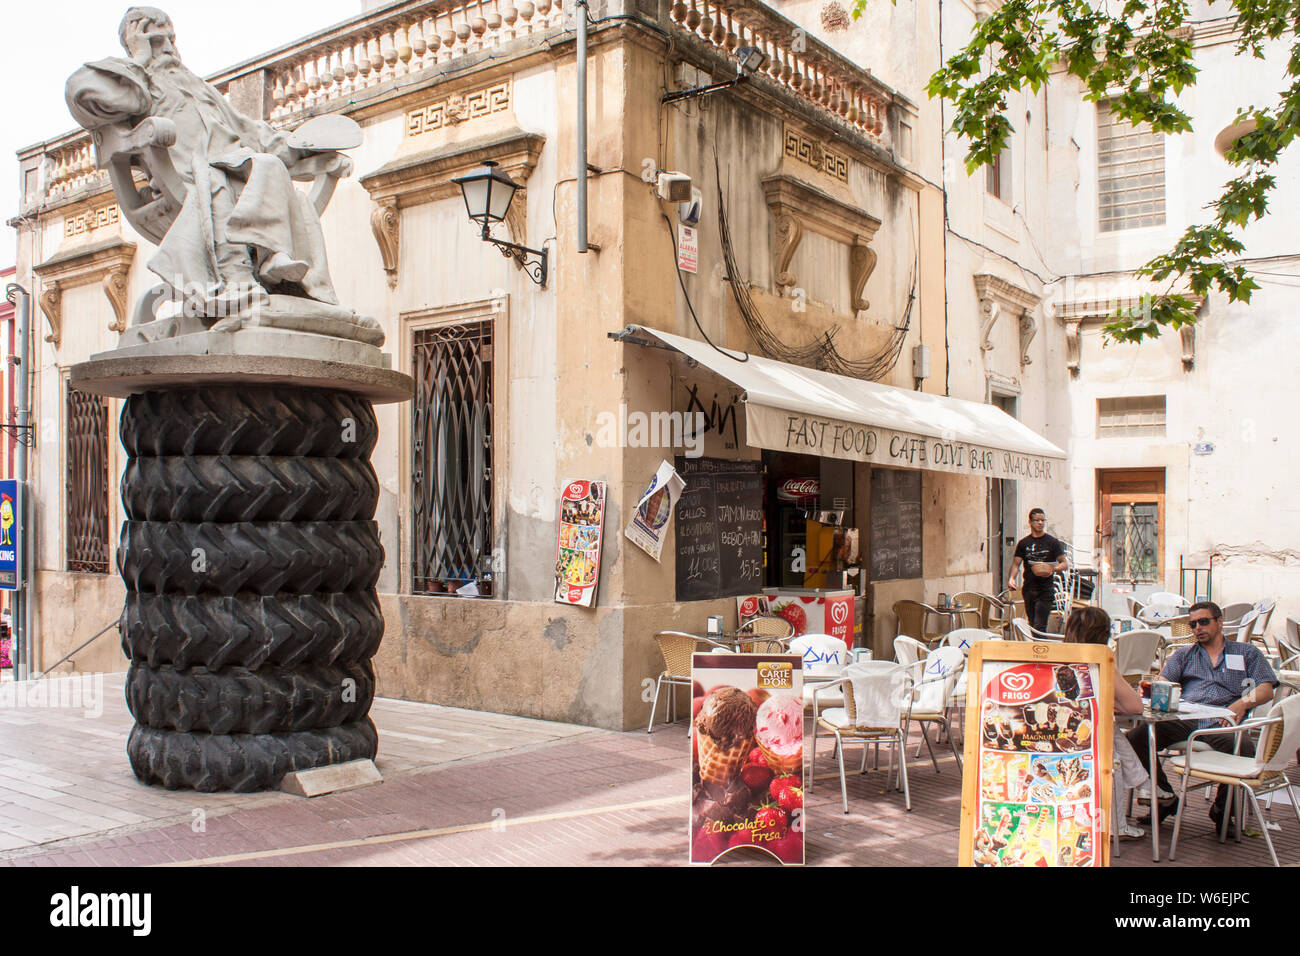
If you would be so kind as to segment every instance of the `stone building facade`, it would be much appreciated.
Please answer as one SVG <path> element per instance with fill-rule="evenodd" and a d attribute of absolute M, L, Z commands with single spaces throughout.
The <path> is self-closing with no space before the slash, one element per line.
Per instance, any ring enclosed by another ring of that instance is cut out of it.
<path fill-rule="evenodd" d="M 1057 479 L 1029 481 L 1019 462 L 1064 440 L 1063 368 L 1049 359 L 1061 331 L 1042 319 L 1040 290 L 1016 263 L 1027 247 L 1002 208 L 981 212 L 982 181 L 949 174 L 940 108 L 922 92 L 939 59 L 937 4 L 871 8 L 863 25 L 829 29 L 818 3 L 594 2 L 587 69 L 589 252 L 576 251 L 576 49 L 571 3 L 496 0 L 475 8 L 409 0 L 379 6 L 210 78 L 239 110 L 289 128 L 316 114 L 341 111 L 361 123 L 365 137 L 323 220 L 335 285 L 343 303 L 382 321 L 394 366 L 417 378 L 416 402 L 377 408 L 382 434 L 372 459 L 382 487 L 377 517 L 387 558 L 379 586 L 387 631 L 376 661 L 380 694 L 608 727 L 637 727 L 649 715 L 645 681 L 663 667 L 652 635 L 665 629 L 700 631 L 709 613 L 736 622 L 738 592 L 726 583 L 705 597 L 684 590 L 674 529 L 658 562 L 622 535 L 660 461 L 689 453 L 687 436 L 649 442 L 601 428 L 611 417 L 704 412 L 706 458 L 764 464 L 765 533 L 775 531 L 774 474 L 819 480 L 823 507 L 842 510 L 869 552 L 877 474 L 915 475 L 919 519 L 908 511 L 919 564 L 858 583 L 858 641 L 888 654 L 896 599 L 999 588 L 997 554 L 1010 527 L 993 502 L 1068 510 L 1068 492 Z M 69 366 L 114 346 L 135 295 L 149 286 L 149 245 L 125 224 L 84 134 L 65 134 L 20 152 L 19 276 L 37 302 L 33 407 L 40 430 L 33 466 L 37 518 L 37 667 L 57 659 L 115 619 L 124 591 L 113 567 L 123 455 L 116 440 L 118 401 L 91 401 L 68 388 Z M 920 418 L 918 447 L 889 459 L 784 454 L 759 435 L 727 353 L 764 355 L 763 334 L 779 343 L 777 377 L 811 364 L 858 373 L 824 384 L 830 398 L 865 377 L 886 387 L 869 401 Z M 574 607 L 555 601 L 560 493 L 573 480 L 603 481 L 607 490 L 596 606 Z M 546 285 L 480 239 L 452 180 L 491 159 L 523 186 L 499 235 L 549 254 Z M 1000 480 L 938 458 L 980 441 L 1013 467 Z M 756 73 L 715 92 L 663 103 L 666 94 L 736 78 L 735 50 L 749 45 L 768 58 Z M 699 195 L 693 237 L 690 209 L 656 196 L 662 171 L 687 173 Z M 122 669 L 122 654 L 109 636 L 75 656 L 80 670 Z M 983 250 L 956 257 L 945 215 Z M 914 376 L 914 347 L 929 349 L 929 375 Z M 1028 428 L 986 411 L 997 400 Z M 670 337 L 712 350 L 702 361 Z M 776 579 L 769 548 L 759 584 Z M 695 272 L 676 268 L 693 250 Z"/>

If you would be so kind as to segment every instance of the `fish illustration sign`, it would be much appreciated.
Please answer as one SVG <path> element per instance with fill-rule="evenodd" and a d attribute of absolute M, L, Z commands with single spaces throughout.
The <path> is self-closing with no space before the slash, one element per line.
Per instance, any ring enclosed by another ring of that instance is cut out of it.
<path fill-rule="evenodd" d="M 0 480 L 0 589 L 17 590 L 21 585 L 21 569 L 20 556 L 21 526 L 20 517 L 22 513 L 19 481 L 12 479 Z"/>

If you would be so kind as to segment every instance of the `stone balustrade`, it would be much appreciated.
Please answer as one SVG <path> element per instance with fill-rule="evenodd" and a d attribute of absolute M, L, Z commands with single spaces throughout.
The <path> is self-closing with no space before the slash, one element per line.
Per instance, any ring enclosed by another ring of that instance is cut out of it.
<path fill-rule="evenodd" d="M 742 46 L 756 47 L 769 57 L 760 72 L 818 110 L 833 114 L 872 141 L 887 146 L 889 129 L 886 116 L 892 93 L 872 77 L 869 71 L 849 60 L 758 0 L 725 0 L 719 3 L 706 0 L 676 0 L 669 11 L 674 28 L 729 54 Z"/>
<path fill-rule="evenodd" d="M 231 100 L 238 83 L 260 91 L 261 117 L 277 126 L 295 126 L 305 113 L 341 107 L 369 89 L 438 68 L 443 64 L 525 38 L 571 29 L 574 0 L 412 0 L 358 16 L 222 72 L 210 79 Z M 887 113 L 893 94 L 867 70 L 849 60 L 758 0 L 673 0 L 665 30 L 728 55 L 744 45 L 760 49 L 769 57 L 760 72 L 760 84 L 769 80 L 814 109 L 845 124 L 874 143 L 889 147 Z M 108 180 L 97 168 L 89 135 L 73 134 L 46 148 L 43 201 L 55 203 L 83 187 Z"/>
<path fill-rule="evenodd" d="M 563 28 L 567 16 L 565 5 L 573 6 L 573 0 L 479 0 L 475 3 L 451 3 L 437 2 L 414 4 L 407 10 L 373 22 L 362 22 L 343 34 L 305 42 L 281 58 L 262 67 L 270 78 L 271 104 L 266 119 L 278 125 L 303 112 L 321 109 L 351 98 L 361 91 L 423 72 L 435 66 L 529 36 Z"/>
<path fill-rule="evenodd" d="M 94 149 L 88 134 L 56 148 L 46 154 L 45 189 L 49 199 L 56 200 L 72 193 L 83 187 L 99 181 L 107 182 L 107 175 L 97 169 Z"/>

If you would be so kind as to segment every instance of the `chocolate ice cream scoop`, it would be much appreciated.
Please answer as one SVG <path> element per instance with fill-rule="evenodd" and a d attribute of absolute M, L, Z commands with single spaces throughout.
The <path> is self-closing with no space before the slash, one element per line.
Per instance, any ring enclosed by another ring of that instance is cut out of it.
<path fill-rule="evenodd" d="M 707 735 L 724 748 L 753 737 L 755 732 L 756 707 L 749 695 L 736 687 L 727 686 L 716 689 L 706 697 L 696 718 L 695 726 L 698 731 Z"/>

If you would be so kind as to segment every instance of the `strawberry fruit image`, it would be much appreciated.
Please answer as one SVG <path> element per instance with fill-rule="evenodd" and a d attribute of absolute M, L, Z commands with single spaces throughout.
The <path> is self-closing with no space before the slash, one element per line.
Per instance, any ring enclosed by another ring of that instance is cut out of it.
<path fill-rule="evenodd" d="M 769 843 L 773 839 L 770 835 L 784 836 L 788 828 L 788 813 L 778 806 L 766 803 L 758 809 L 755 818 L 755 831 L 767 837 L 759 843 Z"/>
<path fill-rule="evenodd" d="M 776 776 L 771 782 L 769 788 L 769 793 L 772 800 L 779 803 L 781 792 L 790 787 L 801 788 L 801 778 L 798 774 L 788 773 Z"/>
<path fill-rule="evenodd" d="M 757 763 L 747 763 L 741 770 L 741 780 L 749 787 L 755 790 L 766 789 L 772 779 L 772 772 L 765 761 Z"/>
<path fill-rule="evenodd" d="M 803 861 L 803 834 L 793 830 L 789 830 L 776 840 L 767 841 L 763 844 L 764 848 L 772 852 L 784 863 L 797 863 Z"/>
<path fill-rule="evenodd" d="M 710 862 L 728 847 L 727 835 L 723 833 L 708 833 L 703 827 L 696 831 L 691 848 L 691 858 L 693 862 Z"/>
<path fill-rule="evenodd" d="M 777 801 L 779 806 L 788 813 L 792 813 L 796 809 L 803 807 L 803 791 L 801 787 L 795 786 L 788 786 L 781 790 Z"/>
<path fill-rule="evenodd" d="M 794 636 L 803 636 L 807 630 L 807 616 L 805 610 L 798 604 L 790 600 L 777 606 L 774 610 L 775 614 L 784 618 L 794 627 Z"/>

